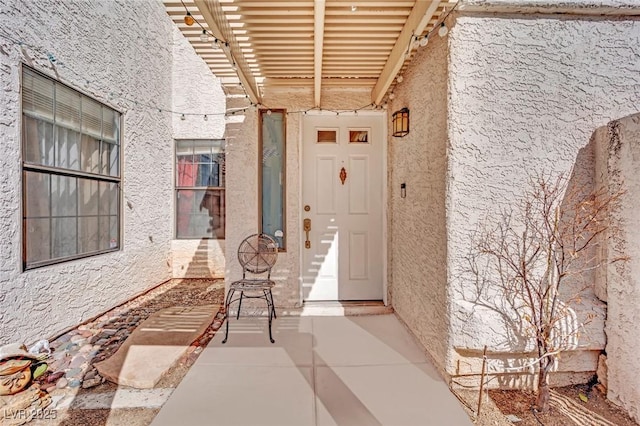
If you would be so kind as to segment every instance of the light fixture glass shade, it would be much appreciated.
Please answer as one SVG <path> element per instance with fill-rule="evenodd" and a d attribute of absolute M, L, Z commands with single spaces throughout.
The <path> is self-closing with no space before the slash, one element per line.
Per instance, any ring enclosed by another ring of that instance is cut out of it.
<path fill-rule="evenodd" d="M 393 113 L 392 118 L 392 127 L 393 131 L 392 135 L 395 137 L 401 137 L 406 136 L 409 132 L 409 108 L 403 108 Z"/>
<path fill-rule="evenodd" d="M 421 47 L 423 47 L 427 45 L 429 41 L 428 35 L 427 37 L 426 35 L 422 38 L 421 38 L 419 43 Z"/>
<path fill-rule="evenodd" d="M 190 12 L 187 11 L 187 13 L 184 18 L 184 21 L 187 26 L 192 26 L 194 23 L 194 19 L 190 13 Z"/>
<path fill-rule="evenodd" d="M 448 33 L 448 28 L 444 22 L 442 22 L 440 27 L 438 31 L 439 36 L 441 37 L 445 37 Z"/>
<path fill-rule="evenodd" d="M 208 42 L 209 37 L 206 31 L 203 28 L 202 33 L 200 36 L 201 41 L 206 43 L 207 42 Z"/>

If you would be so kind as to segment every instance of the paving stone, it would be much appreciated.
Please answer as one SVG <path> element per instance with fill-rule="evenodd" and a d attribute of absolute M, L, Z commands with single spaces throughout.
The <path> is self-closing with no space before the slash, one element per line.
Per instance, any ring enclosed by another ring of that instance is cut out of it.
<path fill-rule="evenodd" d="M 120 348 L 106 361 L 94 364 L 102 376 L 115 383 L 140 388 L 152 388 L 166 372 L 184 353 L 191 343 L 203 333 L 211 322 L 214 314 L 211 304 L 206 306 L 174 307 L 160 310 L 144 322 L 140 326 Z M 191 323 L 199 323 L 191 332 L 175 331 L 173 324 L 183 324 L 187 320 Z M 131 347 L 135 347 L 135 351 L 130 351 Z"/>
<path fill-rule="evenodd" d="M 64 376 L 65 373 L 62 371 L 57 371 L 48 375 L 45 381 L 48 383 L 53 383 L 57 381 L 59 379 Z"/>
<path fill-rule="evenodd" d="M 55 340 L 55 344 L 58 345 L 65 343 L 69 341 L 71 337 L 71 335 L 67 334 L 63 334 L 65 335 L 60 336 Z"/>
<path fill-rule="evenodd" d="M 78 334 L 71 337 L 71 342 L 75 343 L 80 346 L 81 345 L 86 341 L 86 337 L 83 336 Z"/>
<path fill-rule="evenodd" d="M 74 368 L 66 372 L 65 375 L 66 378 L 78 378 L 82 373 L 82 369 L 78 368 Z"/>
<path fill-rule="evenodd" d="M 91 378 L 93 379 L 84 380 L 82 383 L 82 388 L 85 389 L 91 388 L 96 386 L 102 383 L 102 382 L 101 378 Z"/>
<path fill-rule="evenodd" d="M 86 362 L 86 358 L 82 355 L 78 354 L 72 360 L 69 366 L 70 368 L 74 369 L 79 368 Z"/>
<path fill-rule="evenodd" d="M 79 352 L 82 353 L 90 353 L 93 349 L 93 345 L 89 344 L 86 344 L 79 348 Z"/>
<path fill-rule="evenodd" d="M 88 338 L 92 337 L 94 333 L 90 330 L 81 330 L 80 333 L 83 337 Z"/>

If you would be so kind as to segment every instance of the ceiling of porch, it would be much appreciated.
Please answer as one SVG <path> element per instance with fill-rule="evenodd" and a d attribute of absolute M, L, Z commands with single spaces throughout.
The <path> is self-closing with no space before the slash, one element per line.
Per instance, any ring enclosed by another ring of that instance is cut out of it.
<path fill-rule="evenodd" d="M 446 15 L 455 7 L 456 1 L 440 0 L 347 1 L 343 0 L 163 0 L 168 14 L 228 91 L 241 87 L 254 104 L 260 104 L 264 89 L 268 87 L 313 87 L 315 107 L 322 107 L 321 93 L 322 87 L 363 87 L 371 89 L 371 103 L 377 105 L 381 103 L 413 55 L 417 46 L 435 35 Z M 194 22 L 190 25 L 184 20 L 188 11 Z"/>

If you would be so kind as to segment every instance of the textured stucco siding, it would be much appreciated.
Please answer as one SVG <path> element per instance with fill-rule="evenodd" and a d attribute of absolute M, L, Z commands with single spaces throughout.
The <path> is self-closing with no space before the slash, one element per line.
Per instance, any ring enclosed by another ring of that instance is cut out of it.
<path fill-rule="evenodd" d="M 299 197 L 301 180 L 299 163 L 300 158 L 302 111 L 307 110 L 313 103 L 313 93 L 311 89 L 298 88 L 268 89 L 263 96 L 262 104 L 272 109 L 286 109 L 289 113 L 286 117 L 286 251 L 279 254 L 277 262 L 272 274 L 277 284 L 273 291 L 276 307 L 292 308 L 301 306 L 300 275 L 301 209 Z M 255 107 L 250 107 L 241 115 L 229 118 L 234 122 L 227 125 L 227 227 L 226 250 L 227 265 L 225 279 L 229 282 L 241 276 L 242 271 L 237 259 L 237 249 L 243 238 L 259 230 L 258 155 L 259 114 Z M 370 90 L 350 90 L 328 89 L 322 93 L 322 109 L 347 110 L 359 108 L 370 103 Z M 229 100 L 229 106 L 234 109 L 249 105 L 242 95 L 235 100 Z"/>
<path fill-rule="evenodd" d="M 226 122 L 225 118 L 226 98 L 218 78 L 214 76 L 205 62 L 197 56 L 192 45 L 174 25 L 173 38 L 172 99 L 173 105 L 172 110 L 177 113 L 172 114 L 173 139 L 224 139 Z M 215 240 L 199 239 L 191 240 L 178 239 L 171 241 L 171 266 L 173 278 L 220 278 L 224 276 L 225 262 L 225 239 Z M 175 239 L 175 215 L 171 214 L 172 222 L 172 234 Z M 175 208 L 176 199 L 174 191 L 172 198 L 173 212 Z M 172 165 L 175 181 L 175 159 Z"/>
<path fill-rule="evenodd" d="M 404 74 L 404 80 L 395 88 L 395 97 L 389 108 L 389 115 L 406 106 L 410 111 L 410 134 L 401 138 L 393 138 L 389 133 L 389 187 L 391 243 L 390 290 L 392 304 L 397 314 L 407 325 L 429 352 L 439 367 L 443 368 L 447 349 L 448 331 L 447 272 L 446 268 L 447 241 L 445 205 L 447 166 L 448 49 L 447 39 L 431 38 L 428 45 L 417 52 L 409 71 Z M 406 198 L 401 198 L 401 183 L 406 183 Z"/>
<path fill-rule="evenodd" d="M 527 186 L 528 177 L 538 172 L 571 174 L 572 184 L 592 184 L 594 177 L 594 153 L 589 141 L 594 130 L 614 118 L 630 114 L 637 110 L 640 90 L 640 65 L 637 48 L 640 42 L 640 21 L 631 18 L 605 19 L 556 17 L 536 15 L 460 15 L 449 36 L 450 49 L 449 162 L 449 190 L 447 194 L 449 298 L 452 302 L 450 334 L 452 351 L 447 359 L 447 371 L 455 375 L 464 356 L 480 356 L 484 344 L 492 351 L 503 352 L 510 348 L 504 326 L 498 316 L 473 304 L 476 294 L 465 256 L 469 251 L 472 233 L 485 217 L 494 217 L 500 208 L 511 206 Z M 595 314 L 577 347 L 594 351 L 603 349 L 605 341 L 603 326 L 605 307 L 590 290 L 585 293 L 580 304 L 574 305 L 578 321 L 582 322 L 588 314 Z M 571 368 L 577 372 L 596 371 L 595 357 L 585 353 L 583 364 Z"/>
<path fill-rule="evenodd" d="M 606 293 L 607 303 L 607 317 L 605 330 L 607 335 L 607 377 L 599 379 L 603 382 L 608 382 L 608 398 L 625 408 L 636 421 L 640 421 L 640 378 L 637 374 L 640 349 L 640 312 L 638 308 L 640 304 L 640 217 L 637 212 L 640 201 L 640 176 L 637 172 L 640 168 L 640 113 L 611 122 L 598 130 L 594 137 L 597 151 L 597 181 L 613 194 L 622 189 L 626 192 L 612 213 L 612 225 L 603 259 L 607 264 L 606 273 L 600 275 L 601 280 L 600 285 Z M 629 260 L 609 263 L 621 257 Z"/>
<path fill-rule="evenodd" d="M 0 36 L 1 113 L 0 120 L 0 237 L 2 252 L 0 266 L 0 342 L 21 341 L 28 343 L 40 338 L 50 337 L 122 302 L 170 277 L 169 260 L 172 231 L 172 123 L 170 114 L 158 111 L 171 109 L 173 26 L 161 3 L 153 0 L 129 2 L 79 1 L 21 1 L 1 0 L 0 26 L 2 33 L 12 35 L 23 43 L 22 47 Z M 51 75 L 101 101 L 123 112 L 122 152 L 122 247 L 120 251 L 27 271 L 21 273 L 21 219 L 20 134 L 20 61 Z M 56 58 L 52 65 L 47 59 L 48 52 Z M 183 61 L 194 60 L 186 56 L 177 59 Z"/>

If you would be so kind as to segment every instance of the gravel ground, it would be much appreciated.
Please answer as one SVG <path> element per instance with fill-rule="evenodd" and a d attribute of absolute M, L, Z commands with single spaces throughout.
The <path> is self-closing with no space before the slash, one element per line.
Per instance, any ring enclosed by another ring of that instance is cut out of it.
<path fill-rule="evenodd" d="M 60 336 L 51 342 L 52 355 L 49 359 L 49 372 L 37 380 L 41 388 L 48 391 L 54 402 L 46 409 L 52 418 L 33 420 L 30 425 L 100 426 L 111 425 L 141 426 L 150 424 L 160 408 L 154 407 L 107 409 L 80 409 L 74 406 L 74 401 L 84 400 L 92 395 L 103 399 L 119 389 L 132 389 L 103 380 L 92 365 L 111 356 L 138 325 L 156 311 L 173 306 L 217 305 L 222 306 L 224 294 L 224 284 L 223 280 L 192 279 L 169 281 L 138 297 Z M 220 312 L 202 336 L 194 342 L 180 360 L 153 389 L 174 390 L 203 349 L 210 341 L 222 323 L 222 313 Z"/>

